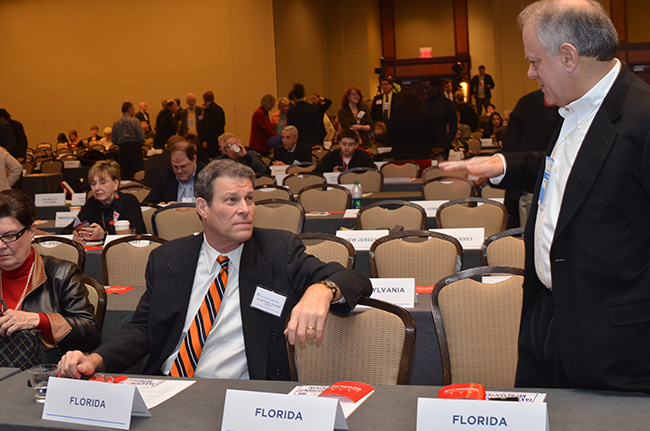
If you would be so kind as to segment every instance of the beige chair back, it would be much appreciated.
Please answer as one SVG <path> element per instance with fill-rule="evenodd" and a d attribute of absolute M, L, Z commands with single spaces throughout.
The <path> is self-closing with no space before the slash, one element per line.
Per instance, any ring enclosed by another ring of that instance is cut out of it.
<path fill-rule="evenodd" d="M 486 183 L 480 190 L 480 196 L 487 199 L 501 199 L 505 198 L 505 189 L 500 189 L 492 187 Z"/>
<path fill-rule="evenodd" d="M 525 245 L 522 236 L 525 228 L 514 228 L 489 236 L 484 242 L 481 248 L 481 264 L 485 266 L 505 266 L 519 268 L 524 268 L 525 262 Z"/>
<path fill-rule="evenodd" d="M 152 220 L 153 230 L 155 235 L 168 241 L 182 237 L 191 235 L 203 231 L 203 226 L 196 210 L 195 204 L 173 204 L 157 210 L 153 213 Z"/>
<path fill-rule="evenodd" d="M 145 225 L 146 233 L 152 235 L 154 234 L 152 218 L 156 210 L 160 208 L 160 206 L 155 204 L 146 204 L 146 208 L 142 209 L 142 214 L 143 220 Z M 143 208 L 145 205 L 143 203 Z"/>
<path fill-rule="evenodd" d="M 306 212 L 344 211 L 350 207 L 351 197 L 350 191 L 346 188 L 338 185 L 330 184 L 325 185 L 317 184 L 302 188 L 298 195 L 298 202 L 302 205 Z"/>
<path fill-rule="evenodd" d="M 305 212 L 301 205 L 295 202 L 283 200 L 269 199 L 256 202 L 254 225 L 257 228 L 266 228 L 286 230 L 297 234 L 302 232 L 305 219 Z"/>
<path fill-rule="evenodd" d="M 287 344 L 291 376 L 294 381 L 329 384 L 339 381 L 359 381 L 373 385 L 382 384 L 407 384 L 411 365 L 415 340 L 415 322 L 407 311 L 400 307 L 376 299 L 361 297 L 358 303 L 370 307 L 368 310 L 354 312 L 347 317 L 341 317 L 330 312 L 326 321 L 322 341 L 318 342 L 312 340 L 305 343 Z"/>
<path fill-rule="evenodd" d="M 287 175 L 284 179 L 282 185 L 289 188 L 295 196 L 297 195 L 301 189 L 307 186 L 315 184 L 322 184 L 327 183 L 325 179 L 322 175 L 311 172 L 295 172 Z"/>
<path fill-rule="evenodd" d="M 294 199 L 293 194 L 289 188 L 283 186 L 271 185 L 263 185 L 254 187 L 253 198 L 254 202 L 270 199 L 285 200 L 293 201 Z"/>
<path fill-rule="evenodd" d="M 385 164 L 381 167 L 381 172 L 384 178 L 400 178 L 411 177 L 415 178 L 419 177 L 420 170 L 420 166 L 416 163 L 412 161 L 392 161 Z"/>
<path fill-rule="evenodd" d="M 440 349 L 443 371 L 443 384 L 475 382 L 487 387 L 513 388 L 518 357 L 518 342 L 523 294 L 523 269 L 500 267 L 477 267 L 457 273 L 438 282 L 435 287 L 431 299 L 432 312 Z M 492 284 L 486 284 L 469 278 L 493 275 L 513 274 L 507 280 Z"/>
<path fill-rule="evenodd" d="M 383 175 L 379 170 L 371 168 L 353 168 L 341 173 L 338 178 L 338 184 L 353 184 L 357 180 L 361 186 L 364 193 L 381 192 L 383 187 Z"/>
<path fill-rule="evenodd" d="M 151 190 L 148 186 L 134 185 L 126 185 L 124 186 L 120 186 L 119 189 L 120 192 L 134 195 L 137 198 L 138 202 L 142 203 L 144 199 L 148 196 Z"/>
<path fill-rule="evenodd" d="M 275 177 L 271 176 L 272 175 L 258 174 L 256 172 L 255 177 L 254 186 L 267 185 L 274 185 L 276 184 Z"/>
<path fill-rule="evenodd" d="M 405 201 L 397 200 L 386 200 L 373 203 L 362 207 L 357 214 L 357 229 L 364 230 L 387 229 L 391 230 L 400 225 L 405 230 L 423 230 L 426 226 L 426 212 L 422 207 L 416 204 Z"/>
<path fill-rule="evenodd" d="M 88 299 L 94 308 L 94 316 L 99 326 L 100 333 L 102 331 L 107 305 L 107 295 L 103 285 L 94 279 L 89 277 L 84 276 L 83 279 L 88 295 Z"/>
<path fill-rule="evenodd" d="M 316 156 L 319 160 L 319 161 L 323 159 L 329 152 L 329 151 L 323 148 L 316 148 L 312 147 L 312 155 Z"/>
<path fill-rule="evenodd" d="M 146 286 L 145 275 L 145 270 L 150 252 L 166 242 L 164 239 L 155 236 L 135 235 L 129 235 L 112 241 L 104 247 L 102 254 L 102 261 L 104 281 L 104 285 L 112 285 L 142 287 Z"/>
<path fill-rule="evenodd" d="M 55 236 L 46 235 L 48 236 L 41 236 L 33 239 L 32 244 L 33 249 L 43 256 L 51 256 L 62 260 L 66 260 L 75 263 L 83 272 L 84 268 L 86 255 L 85 250 L 81 244 L 71 239 Z"/>
<path fill-rule="evenodd" d="M 23 163 L 22 166 L 25 171 L 27 175 L 32 174 L 32 173 L 34 169 L 34 163 L 30 161 L 27 161 Z"/>
<path fill-rule="evenodd" d="M 144 170 L 140 170 L 134 173 L 134 179 L 142 183 L 144 181 L 145 177 L 145 172 Z"/>
<path fill-rule="evenodd" d="M 422 179 L 423 183 L 428 180 L 439 177 L 448 176 L 464 178 L 467 178 L 467 175 L 463 172 L 454 171 L 450 172 L 442 171 L 436 166 L 432 166 L 425 169 L 422 173 Z"/>
<path fill-rule="evenodd" d="M 40 168 L 42 173 L 61 173 L 63 169 L 63 162 L 59 160 L 55 159 L 48 159 L 41 162 Z"/>
<path fill-rule="evenodd" d="M 422 190 L 423 200 L 443 200 L 448 201 L 463 198 L 473 197 L 474 189 L 472 182 L 463 178 L 448 176 L 442 176 L 427 180 L 423 183 Z"/>
<path fill-rule="evenodd" d="M 507 210 L 505 206 L 493 200 L 473 197 L 475 198 L 458 199 L 442 204 L 438 209 L 436 213 L 436 223 L 439 228 L 475 228 L 484 227 L 485 238 L 505 230 L 507 222 Z M 477 204 L 481 205 L 473 206 Z"/>
<path fill-rule="evenodd" d="M 444 277 L 459 271 L 462 267 L 463 255 L 463 250 L 458 240 L 448 235 L 430 231 L 418 230 L 414 231 L 401 231 L 377 239 L 371 246 L 369 254 L 371 274 L 375 278 L 409 278 L 414 277 L 416 285 L 425 286 L 432 286 Z"/>
<path fill-rule="evenodd" d="M 299 236 L 306 248 L 307 253 L 316 257 L 323 262 L 336 262 L 349 269 L 353 269 L 356 255 L 354 248 L 351 243 L 344 239 L 327 233 L 321 233 L 311 232 L 299 234 Z"/>
<path fill-rule="evenodd" d="M 310 172 L 314 171 L 317 165 L 316 163 L 301 163 L 301 164 L 289 166 L 286 170 L 286 174 L 288 175 L 293 173 Z"/>

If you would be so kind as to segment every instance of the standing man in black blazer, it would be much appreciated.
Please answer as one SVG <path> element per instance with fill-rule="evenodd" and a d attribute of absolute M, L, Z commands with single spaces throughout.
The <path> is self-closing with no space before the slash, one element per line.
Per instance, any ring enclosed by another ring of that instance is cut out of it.
<path fill-rule="evenodd" d="M 303 84 L 295 84 L 293 90 L 296 101 L 294 105 L 290 107 L 287 117 L 287 124 L 295 126 L 298 130 L 299 134 L 299 142 L 310 145 L 322 144 L 326 134 L 323 122 L 323 115 L 319 108 L 305 101 L 305 90 Z"/>
<path fill-rule="evenodd" d="M 441 165 L 442 169 L 465 168 L 470 174 L 485 176 L 505 187 L 522 186 L 534 193 L 525 234 L 526 254 L 523 313 L 519 341 L 519 360 L 516 385 L 530 387 L 570 387 L 650 392 L 650 230 L 647 226 L 650 214 L 650 88 L 615 58 L 618 41 L 617 33 L 602 6 L 595 0 L 542 0 L 528 6 L 519 16 L 526 56 L 530 62 L 529 77 L 537 80 L 547 103 L 557 105 L 563 120 L 546 153 L 516 153 L 472 160 L 466 164 L 452 163 Z"/>
<path fill-rule="evenodd" d="M 387 124 L 394 106 L 396 93 L 394 89 L 393 80 L 389 77 L 385 76 L 381 76 L 379 80 L 382 93 L 374 97 L 372 102 L 371 113 L 372 120 L 375 122 L 381 121 Z"/>
<path fill-rule="evenodd" d="M 199 122 L 198 129 L 199 140 L 209 156 L 213 158 L 219 155 L 219 137 L 225 132 L 225 115 L 224 111 L 219 105 L 215 103 L 215 97 L 213 91 L 206 91 L 203 95 L 203 107 L 202 118 Z"/>
<path fill-rule="evenodd" d="M 175 115 L 178 110 L 178 106 L 175 100 L 169 98 L 165 106 L 159 113 L 156 120 L 154 143 L 154 147 L 158 149 L 164 148 L 165 144 L 170 137 L 176 134 L 177 127 L 174 118 Z"/>
<path fill-rule="evenodd" d="M 151 125 L 149 113 L 147 111 L 147 106 L 146 102 L 139 102 L 138 107 L 139 105 L 139 111 L 135 114 L 135 118 L 142 122 L 143 121 L 149 124 L 150 129 Z"/>
<path fill-rule="evenodd" d="M 229 159 L 210 162 L 201 172 L 195 187 L 197 198 L 196 207 L 203 223 L 204 233 L 168 242 L 151 253 L 146 272 L 147 288 L 130 322 L 98 349 L 87 355 L 77 351 L 66 354 L 60 362 L 62 375 L 77 378 L 104 369 L 110 372 L 123 371 L 149 354 L 144 374 L 176 374 L 174 366 L 187 334 L 215 277 L 220 276 L 221 265 L 217 261 L 227 256 L 227 280 L 213 326 L 207 335 L 193 367 L 181 376 L 193 377 L 290 380 L 289 367 L 286 351 L 285 336 L 291 344 L 309 339 L 322 340 L 325 321 L 330 309 L 345 315 L 352 310 L 361 296 L 372 294 L 371 284 L 366 277 L 337 263 L 324 263 L 305 252 L 305 248 L 297 236 L 287 231 L 253 228 L 255 209 L 253 198 L 253 170 Z M 285 322 L 289 315 L 290 319 L 285 331 Z"/>

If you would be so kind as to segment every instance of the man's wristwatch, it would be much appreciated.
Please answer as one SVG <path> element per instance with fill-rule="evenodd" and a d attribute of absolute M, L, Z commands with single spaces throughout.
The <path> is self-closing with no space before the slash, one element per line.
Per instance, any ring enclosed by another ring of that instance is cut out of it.
<path fill-rule="evenodd" d="M 336 298 L 339 288 L 335 282 L 326 279 L 319 282 L 331 290 L 333 294 L 333 298 L 332 301 Z"/>

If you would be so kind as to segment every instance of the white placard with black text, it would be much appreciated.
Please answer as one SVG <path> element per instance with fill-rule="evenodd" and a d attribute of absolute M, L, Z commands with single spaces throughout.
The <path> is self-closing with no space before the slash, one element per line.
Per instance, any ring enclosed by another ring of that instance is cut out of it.
<path fill-rule="evenodd" d="M 431 231 L 442 233 L 456 238 L 460 243 L 464 250 L 480 250 L 485 238 L 484 228 L 448 228 L 444 229 L 431 229 Z"/>
<path fill-rule="evenodd" d="M 389 232 L 386 228 L 381 230 L 339 230 L 336 232 L 336 236 L 348 240 L 357 251 L 368 251 L 375 240 L 381 237 L 388 235 Z"/>
<path fill-rule="evenodd" d="M 35 194 L 35 203 L 36 207 L 66 206 L 65 193 L 41 193 L 39 194 Z"/>
<path fill-rule="evenodd" d="M 388 302 L 404 308 L 414 308 L 416 293 L 415 282 L 414 278 L 372 278 L 370 279 L 373 289 L 372 298 Z"/>

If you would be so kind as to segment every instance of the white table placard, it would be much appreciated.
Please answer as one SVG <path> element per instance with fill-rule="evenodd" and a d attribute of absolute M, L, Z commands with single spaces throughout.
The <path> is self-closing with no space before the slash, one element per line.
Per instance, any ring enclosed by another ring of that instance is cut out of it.
<path fill-rule="evenodd" d="M 381 237 L 388 235 L 388 229 L 384 229 L 380 230 L 338 230 L 335 235 L 350 242 L 357 251 L 369 251 L 370 247 L 375 240 Z"/>
<path fill-rule="evenodd" d="M 53 377 L 49 379 L 46 400 L 41 419 L 70 423 L 128 430 L 130 426 L 131 416 L 152 417 L 138 391 L 134 386 Z"/>
<path fill-rule="evenodd" d="M 387 161 L 375 161 L 374 164 L 376 165 L 377 169 L 381 170 L 381 167 L 387 163 Z"/>
<path fill-rule="evenodd" d="M 63 162 L 63 168 L 66 169 L 70 169 L 79 168 L 80 166 L 80 161 L 78 160 L 66 160 L 64 161 Z"/>
<path fill-rule="evenodd" d="M 484 148 L 498 148 L 498 146 L 497 144 L 493 142 L 492 138 L 482 138 L 480 139 L 481 143 L 481 147 Z"/>
<path fill-rule="evenodd" d="M 348 430 L 347 424 L 338 400 L 329 398 L 311 397 L 298 397 L 282 394 L 246 391 L 228 389 L 226 393 L 221 431 L 239 430 L 290 431 L 319 431 Z"/>
<path fill-rule="evenodd" d="M 43 193 L 41 194 L 35 194 L 35 203 L 36 207 L 66 206 L 65 193 Z"/>
<path fill-rule="evenodd" d="M 404 308 L 414 308 L 416 295 L 415 282 L 414 278 L 370 278 L 373 290 L 372 297 L 378 299 L 397 305 Z"/>
<path fill-rule="evenodd" d="M 67 212 L 56 212 L 55 223 L 55 227 L 65 227 L 69 225 L 74 220 L 78 213 L 78 211 L 69 211 Z"/>
<path fill-rule="evenodd" d="M 424 208 L 427 217 L 435 218 L 438 207 L 444 203 L 449 201 L 445 200 L 427 200 L 425 201 L 410 201 L 410 202 L 418 205 Z"/>
<path fill-rule="evenodd" d="M 324 172 L 323 174 L 328 184 L 338 184 L 338 177 L 340 176 L 340 172 Z"/>
<path fill-rule="evenodd" d="M 390 152 L 393 150 L 393 147 L 377 147 L 377 150 L 378 154 L 382 154 Z M 375 163 L 377 163 L 376 161 Z"/>
<path fill-rule="evenodd" d="M 511 431 L 545 431 L 549 429 L 546 403 L 535 403 L 495 401 L 462 400 L 448 399 L 418 398 L 416 431 L 461 431 L 465 430 L 480 431 L 492 431 L 501 429 Z"/>
<path fill-rule="evenodd" d="M 484 232 L 484 228 L 448 228 L 446 229 L 429 229 L 432 231 L 450 235 L 457 239 L 460 243 L 464 250 L 480 250 L 485 237 Z"/>
<path fill-rule="evenodd" d="M 495 198 L 490 198 L 488 199 L 503 204 L 504 204 L 504 198 L 499 198 L 493 197 Z M 479 205 L 483 205 L 483 203 L 481 202 L 477 204 Z"/>
<path fill-rule="evenodd" d="M 111 242 L 117 239 L 122 238 L 129 235 L 107 235 L 104 241 L 104 246 L 108 245 Z M 129 244 L 140 247 L 143 247 L 149 245 L 150 241 L 146 240 L 137 240 L 133 241 L 129 241 Z M 146 237 L 147 236 L 151 236 L 151 234 L 139 234 Z"/>
<path fill-rule="evenodd" d="M 460 161 L 464 159 L 464 152 L 460 151 L 451 150 L 449 151 L 448 160 L 451 161 Z"/>
<path fill-rule="evenodd" d="M 286 174 L 286 171 L 289 166 L 287 165 L 272 165 L 269 167 L 273 176 L 281 175 L 282 174 Z"/>
<path fill-rule="evenodd" d="M 81 206 L 85 205 L 86 199 L 86 194 L 84 193 L 73 193 L 71 200 L 71 205 L 74 206 Z"/>
<path fill-rule="evenodd" d="M 344 218 L 356 218 L 359 211 L 359 209 L 346 209 L 344 214 L 343 217 Z"/>

